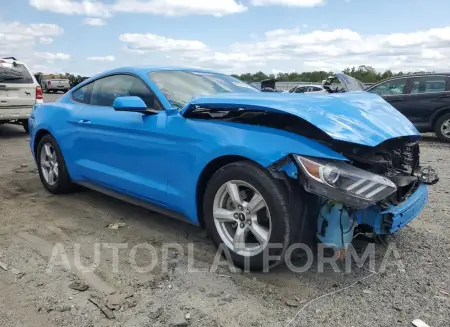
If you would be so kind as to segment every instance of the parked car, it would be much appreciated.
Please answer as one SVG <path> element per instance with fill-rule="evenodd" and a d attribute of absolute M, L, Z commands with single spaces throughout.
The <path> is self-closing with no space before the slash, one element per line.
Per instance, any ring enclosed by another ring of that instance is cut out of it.
<path fill-rule="evenodd" d="M 41 81 L 41 85 L 44 92 L 45 93 L 56 92 L 61 91 L 65 93 L 71 88 L 70 82 L 69 79 L 63 78 L 59 78 L 49 77 L 43 76 L 42 80 Z"/>
<path fill-rule="evenodd" d="M 290 93 L 304 93 L 317 92 L 328 93 L 325 88 L 321 85 L 299 85 L 285 92 Z"/>
<path fill-rule="evenodd" d="M 428 186 L 437 182 L 438 178 L 432 167 L 421 168 L 419 160 L 419 133 L 410 121 L 379 96 L 355 89 L 352 79 L 344 80 L 343 85 L 351 92 L 331 94 L 313 94 L 264 93 L 230 76 L 209 71 L 179 68 L 131 67 L 107 71 L 84 81 L 55 102 L 36 105 L 30 119 L 30 147 L 37 164 L 41 182 L 49 192 L 57 194 L 71 192 L 76 183 L 206 228 L 216 246 L 224 244 L 236 266 L 265 269 L 283 262 L 290 246 L 297 242 L 309 244 L 317 240 L 340 251 L 346 249 L 356 233 L 371 235 L 389 235 L 397 231 L 418 215 L 427 202 Z"/>
<path fill-rule="evenodd" d="M 25 63 L 15 59 L 14 57 L 0 59 L 0 124 L 8 123 L 21 124 L 27 132 L 28 130 L 28 119 L 34 105 L 43 102 L 43 96 L 41 88 Z"/>
<path fill-rule="evenodd" d="M 423 74 L 407 75 L 390 78 L 372 86 L 367 89 L 368 92 L 375 93 L 381 96 L 409 119 L 416 127 L 421 132 L 435 132 L 438 137 L 443 141 L 450 142 L 450 73 L 434 73 L 432 74 Z"/>

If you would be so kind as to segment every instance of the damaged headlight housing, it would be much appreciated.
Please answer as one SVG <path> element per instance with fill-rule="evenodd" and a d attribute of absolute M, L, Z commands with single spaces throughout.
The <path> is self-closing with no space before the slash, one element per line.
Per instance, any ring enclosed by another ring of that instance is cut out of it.
<path fill-rule="evenodd" d="M 384 177 L 355 167 L 343 161 L 335 160 L 331 160 L 293 155 L 298 165 L 307 177 L 304 182 L 306 191 L 335 200 L 347 205 L 360 209 L 365 208 L 387 197 L 396 191 L 396 185 L 390 180 Z"/>

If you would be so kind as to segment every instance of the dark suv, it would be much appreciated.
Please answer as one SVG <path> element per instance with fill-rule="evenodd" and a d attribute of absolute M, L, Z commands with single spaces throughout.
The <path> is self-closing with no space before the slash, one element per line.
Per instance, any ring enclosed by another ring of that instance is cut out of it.
<path fill-rule="evenodd" d="M 367 88 L 366 91 L 375 93 L 381 96 L 409 119 L 416 127 L 421 132 L 435 132 L 439 138 L 450 143 L 450 73 L 428 73 L 426 74 L 419 74 L 399 76 L 388 79 Z"/>

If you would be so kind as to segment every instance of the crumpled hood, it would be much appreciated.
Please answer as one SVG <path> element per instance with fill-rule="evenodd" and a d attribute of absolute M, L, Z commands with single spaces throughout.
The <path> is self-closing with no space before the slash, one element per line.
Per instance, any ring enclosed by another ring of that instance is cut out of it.
<path fill-rule="evenodd" d="M 311 94 L 271 93 L 255 92 L 257 93 L 227 93 L 210 96 L 204 96 L 196 97 L 182 109 L 182 116 L 198 107 L 221 110 L 226 109 L 271 111 L 291 114 L 299 117 L 313 124 L 334 139 L 369 146 L 375 146 L 389 139 L 405 136 L 415 136 L 419 139 L 419 133 L 412 123 L 398 111 L 378 95 L 366 92 L 354 92 L 330 94 Z"/>

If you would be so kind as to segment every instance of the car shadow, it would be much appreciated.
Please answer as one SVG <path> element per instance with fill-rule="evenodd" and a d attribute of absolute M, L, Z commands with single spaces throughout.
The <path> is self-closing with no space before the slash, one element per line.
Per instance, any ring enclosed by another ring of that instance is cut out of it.
<path fill-rule="evenodd" d="M 23 127 L 21 125 L 7 124 L 0 124 L 0 139 L 4 139 L 15 138 L 24 137 L 28 135 L 25 131 Z"/>

